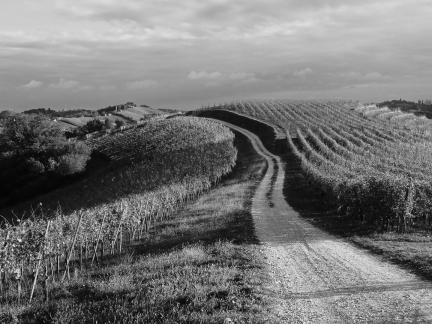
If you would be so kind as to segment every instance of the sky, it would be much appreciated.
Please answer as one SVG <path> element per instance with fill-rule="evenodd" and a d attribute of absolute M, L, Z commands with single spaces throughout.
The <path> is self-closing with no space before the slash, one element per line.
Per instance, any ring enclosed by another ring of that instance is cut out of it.
<path fill-rule="evenodd" d="M 155 107 L 187 109 L 245 99 L 350 99 L 368 102 L 402 98 L 414 100 L 432 98 L 432 0 L 426 0 L 213 0 L 121 0 L 0 0 L 0 108 L 21 111 L 28 108 L 49 107 L 56 109 L 83 108 L 99 108 L 128 101 Z"/>

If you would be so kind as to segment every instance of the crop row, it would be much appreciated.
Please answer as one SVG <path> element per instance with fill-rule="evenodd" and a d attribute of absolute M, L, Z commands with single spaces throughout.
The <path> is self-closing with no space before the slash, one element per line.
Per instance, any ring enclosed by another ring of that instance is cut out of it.
<path fill-rule="evenodd" d="M 429 212 L 432 195 L 432 171 L 430 167 L 432 160 L 431 136 L 426 126 L 430 123 L 421 120 L 413 122 L 408 128 L 404 123 L 389 122 L 397 114 L 390 114 L 388 109 L 367 108 L 356 102 L 338 101 L 329 102 L 311 101 L 292 101 L 274 100 L 235 103 L 223 105 L 217 108 L 236 111 L 277 125 L 287 131 L 289 148 L 300 162 L 305 175 L 318 187 L 328 194 L 337 205 L 342 214 L 357 217 L 364 222 L 369 222 L 382 229 L 395 229 L 403 231 L 409 226 L 430 226 Z M 294 145 L 292 138 L 298 138 Z"/>
<path fill-rule="evenodd" d="M 212 122 L 195 118 L 175 118 L 170 121 L 151 122 L 152 131 L 141 129 L 146 136 L 145 146 L 152 141 L 150 136 L 154 135 L 159 145 L 165 145 L 150 152 L 140 149 L 136 142 L 140 137 L 131 131 L 132 140 L 127 138 L 127 134 L 115 138 L 110 144 L 117 154 L 121 154 L 117 149 L 120 145 L 129 156 L 131 148 L 126 143 L 131 143 L 136 150 L 133 162 L 107 172 L 99 173 L 87 181 L 68 189 L 63 189 L 59 195 L 63 197 L 61 208 L 45 208 L 52 196 L 46 196 L 43 204 L 30 210 L 33 217 L 24 219 L 14 224 L 6 224 L 0 231 L 0 292 L 21 299 L 24 295 L 33 296 L 33 289 L 39 297 L 43 291 L 48 298 L 48 287 L 53 280 L 62 281 L 70 277 L 73 270 L 98 263 L 105 254 L 121 253 L 127 245 L 134 240 L 140 239 L 153 224 L 169 216 L 183 204 L 200 195 L 231 170 L 235 163 L 237 153 L 233 143 L 234 135 L 226 128 Z M 173 131 L 176 131 L 176 141 L 172 141 Z"/>

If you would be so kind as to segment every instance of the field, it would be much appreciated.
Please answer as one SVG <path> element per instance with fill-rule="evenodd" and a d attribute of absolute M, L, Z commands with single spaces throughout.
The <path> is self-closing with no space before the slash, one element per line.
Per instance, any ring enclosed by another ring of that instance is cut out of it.
<path fill-rule="evenodd" d="M 378 107 L 375 105 L 359 105 L 356 109 L 361 115 L 368 117 L 374 117 L 398 125 L 403 125 L 408 128 L 412 128 L 429 129 L 432 125 L 432 121 L 425 116 L 418 116 L 413 113 L 404 112 L 399 109 L 395 110 L 392 110 L 387 107 Z"/>
<path fill-rule="evenodd" d="M 379 229 L 405 231 L 410 227 L 417 228 L 429 228 L 431 224 L 428 211 L 430 206 L 432 172 L 429 167 L 432 161 L 432 150 L 430 146 L 431 134 L 427 123 L 413 122 L 407 126 L 402 122 L 396 122 L 379 118 L 382 112 L 377 113 L 354 102 L 303 102 L 281 101 L 263 101 L 238 103 L 219 107 L 267 121 L 284 129 L 288 133 L 287 140 L 289 149 L 296 155 L 309 179 L 310 183 L 320 188 L 336 205 L 340 214 L 358 219 L 362 223 L 372 225 Z"/>
<path fill-rule="evenodd" d="M 115 116 L 119 116 L 122 118 L 132 121 L 137 122 L 141 120 L 142 119 L 146 119 L 150 117 L 148 116 L 152 116 L 162 114 L 162 112 L 156 109 L 148 107 L 132 107 L 122 110 L 117 111 L 119 112 L 113 112 L 114 117 Z"/>
<path fill-rule="evenodd" d="M 47 294 L 47 282 L 53 280 L 62 281 L 70 277 L 73 270 L 92 265 L 108 254 L 121 253 L 126 246 L 144 235 L 155 222 L 165 219 L 186 202 L 192 200 L 207 190 L 234 166 L 237 152 L 233 146 L 234 136 L 228 129 L 210 121 L 185 117 L 166 120 L 153 120 L 131 131 L 114 135 L 109 142 L 105 136 L 103 142 L 95 143 L 94 150 L 108 159 L 107 166 L 79 182 L 24 203 L 9 210 L 10 219 L 0 231 L 1 261 L 0 265 L 2 301 L 27 299 L 36 286 L 36 295 Z M 33 277 L 33 286 L 29 280 Z M 115 163 L 114 158 L 122 163 Z M 40 278 L 42 285 L 37 284 Z M 1 211 L 6 216 L 7 211 Z"/>
<path fill-rule="evenodd" d="M 0 319 L 5 321 L 76 322 L 179 322 L 305 322 L 336 322 L 350 318 L 353 322 L 432 318 L 428 307 L 432 291 L 424 278 L 429 278 L 432 267 L 429 211 L 432 206 L 432 174 L 431 123 L 423 118 L 349 101 L 273 101 L 241 102 L 201 109 L 183 116 L 157 117 L 123 129 L 85 140 L 94 153 L 87 173 L 77 182 L 1 211 L 6 220 L 0 232 Z M 406 270 L 363 251 L 359 246 L 410 269 Z"/>
<path fill-rule="evenodd" d="M 250 199 L 265 167 L 265 163 L 247 143 L 247 139 L 236 136 L 235 143 L 239 150 L 239 157 L 231 175 L 222 180 L 217 186 L 182 208 L 163 221 L 156 224 L 143 237 L 139 243 L 129 248 L 125 254 L 109 257 L 95 267 L 62 284 L 57 281 L 53 283 L 49 302 L 9 307 L 1 319 L 6 322 L 15 317 L 18 321 L 44 323 L 111 323 L 115 322 L 140 323 L 219 323 L 230 317 L 234 323 L 253 322 L 262 322 L 266 316 L 266 301 L 260 289 L 262 282 L 261 257 L 254 244 L 253 226 L 250 211 Z"/>
<path fill-rule="evenodd" d="M 112 116 L 83 117 L 79 117 L 61 118 L 57 119 L 57 123 L 58 123 L 60 127 L 66 130 L 70 130 L 75 128 L 84 126 L 87 123 L 92 120 L 97 119 L 102 121 L 103 122 L 107 119 L 114 123 L 116 120 L 120 120 L 124 122 L 128 122 L 130 120 L 122 116 L 118 116 L 110 115 Z"/>

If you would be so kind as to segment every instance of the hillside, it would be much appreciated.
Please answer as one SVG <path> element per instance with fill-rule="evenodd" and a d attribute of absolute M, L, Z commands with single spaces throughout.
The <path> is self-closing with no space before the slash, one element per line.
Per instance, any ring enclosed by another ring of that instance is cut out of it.
<path fill-rule="evenodd" d="M 130 121 L 137 122 L 143 119 L 149 118 L 149 117 L 157 115 L 164 114 L 160 110 L 148 107 L 131 107 L 126 109 L 120 110 L 117 112 L 112 112 L 113 115 L 122 117 Z"/>
<path fill-rule="evenodd" d="M 385 101 L 377 104 L 378 107 L 382 108 L 386 107 L 394 111 L 401 111 L 406 113 L 413 114 L 420 116 L 425 116 L 432 119 L 432 104 L 428 101 L 424 101 L 414 102 L 400 99 L 396 100 Z"/>
<path fill-rule="evenodd" d="M 78 182 L 23 203 L 0 213 L 5 216 L 21 215 L 21 220 L 12 220 L 16 225 L 4 224 L 0 231 L 0 239 L 4 247 L 1 251 L 0 273 L 12 274 L 17 268 L 26 270 L 19 278 L 28 288 L 30 278 L 25 274 L 32 271 L 39 250 L 43 248 L 44 262 L 50 260 L 48 256 L 53 256 L 69 271 L 70 256 L 67 250 L 81 253 L 80 263 L 82 268 L 84 257 L 87 266 L 94 261 L 90 256 L 95 245 L 100 259 L 106 254 L 106 247 L 111 245 L 111 253 L 122 253 L 122 247 L 131 242 L 131 238 L 141 238 L 155 223 L 163 220 L 172 214 L 186 202 L 199 196 L 230 171 L 235 164 L 236 150 L 233 146 L 233 134 L 226 128 L 214 122 L 190 117 L 180 117 L 167 120 L 153 120 L 120 134 L 112 135 L 109 141 L 104 140 L 94 144 L 94 150 L 108 158 L 107 164 Z M 29 289 L 24 292 L 8 285 L 8 295 L 21 297 L 21 293 L 30 294 Z M 53 280 L 61 277 L 50 274 Z M 122 163 L 111 163 L 114 159 Z M 85 258 L 82 253 L 86 245 Z M 46 240 L 39 240 L 46 236 Z"/>
<path fill-rule="evenodd" d="M 429 209 L 432 192 L 429 186 L 432 175 L 428 166 L 432 161 L 430 124 L 416 117 L 391 119 L 392 113 L 385 109 L 349 101 L 278 101 L 241 102 L 188 112 L 199 117 L 175 116 L 155 118 L 85 140 L 101 163 L 81 181 L 14 207 L 14 214 L 29 210 L 31 217 L 0 230 L 3 261 L 0 265 L 9 275 L 23 268 L 16 280 L 19 285 L 5 285 L 9 301 L 29 296 L 32 276 L 41 250 L 43 275 L 36 281 L 35 303 L 0 307 L 0 318 L 35 318 L 44 322 L 77 322 L 114 321 L 118 318 L 141 322 L 201 322 L 297 322 L 343 322 L 348 318 L 356 322 L 377 322 L 402 318 L 414 318 L 426 322 L 432 316 L 428 302 L 432 293 L 431 285 L 426 281 L 432 270 Z M 361 250 L 358 246 L 383 255 L 383 259 Z M 384 260 L 391 260 L 409 268 L 405 269 Z M 22 254 L 26 261 L 17 262 Z"/>
<path fill-rule="evenodd" d="M 126 124 L 135 124 L 158 115 L 169 115 L 175 113 L 175 111 L 163 111 L 144 105 L 138 106 L 131 102 L 125 104 L 115 105 L 95 110 L 83 109 L 59 110 L 55 110 L 48 108 L 29 109 L 22 113 L 28 115 L 35 114 L 45 116 L 50 119 L 64 131 L 70 131 L 83 126 L 90 121 L 96 119 L 105 122 L 107 119 L 114 123 L 118 120 Z M 1 114 L 0 119 L 8 117 L 12 112 L 5 111 Z"/>
<path fill-rule="evenodd" d="M 429 144 L 432 137 L 428 125 L 412 125 L 408 129 L 403 123 L 391 122 L 376 117 L 374 112 L 362 113 L 364 109 L 357 102 L 345 102 L 263 101 L 261 102 L 244 102 L 218 107 L 220 109 L 233 111 L 272 123 L 286 130 L 288 134 L 288 147 L 296 154 L 309 181 L 315 186 L 335 204 L 341 214 L 366 225 L 381 229 L 405 231 L 410 227 L 419 228 L 427 228 L 431 227 L 427 213 L 432 191 L 430 184 L 432 174 L 429 166 L 432 162 L 432 151 Z"/>

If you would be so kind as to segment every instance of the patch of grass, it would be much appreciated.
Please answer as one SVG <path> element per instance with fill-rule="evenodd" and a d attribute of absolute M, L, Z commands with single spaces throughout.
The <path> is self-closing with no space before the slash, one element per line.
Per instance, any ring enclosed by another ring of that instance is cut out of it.
<path fill-rule="evenodd" d="M 402 234 L 391 232 L 390 233 L 374 234 L 362 236 L 353 236 L 350 240 L 360 247 L 365 248 L 375 253 L 380 255 L 385 259 L 403 266 L 413 271 L 427 279 L 432 280 L 432 236 L 427 233 L 410 233 Z"/>
<path fill-rule="evenodd" d="M 20 321 L 27 323 L 222 323 L 229 317 L 233 323 L 258 323 L 270 321 L 265 294 L 261 289 L 264 278 L 261 255 L 256 247 L 250 210 L 251 198 L 266 164 L 253 150 L 243 136 L 237 134 L 236 143 L 239 150 L 239 160 L 232 174 L 213 190 L 179 212 L 175 217 L 156 226 L 140 244 L 121 257 L 110 260 L 104 267 L 85 273 L 78 279 L 52 290 L 51 301 L 18 308 L 11 307 L 2 319 L 6 322 Z"/>
<path fill-rule="evenodd" d="M 304 218 L 314 225 L 337 236 L 345 239 L 354 243 L 358 246 L 381 256 L 386 260 L 393 262 L 402 266 L 409 270 L 413 271 L 425 278 L 432 279 L 432 233 L 425 231 L 402 234 L 393 232 L 381 233 L 375 233 L 376 229 L 372 226 L 362 224 L 357 220 L 353 218 L 339 216 L 335 207 L 329 199 L 313 186 L 309 183 L 301 171 L 298 162 L 292 159 L 291 155 L 287 154 L 283 157 L 287 163 L 284 188 L 284 192 L 287 202 Z"/>

